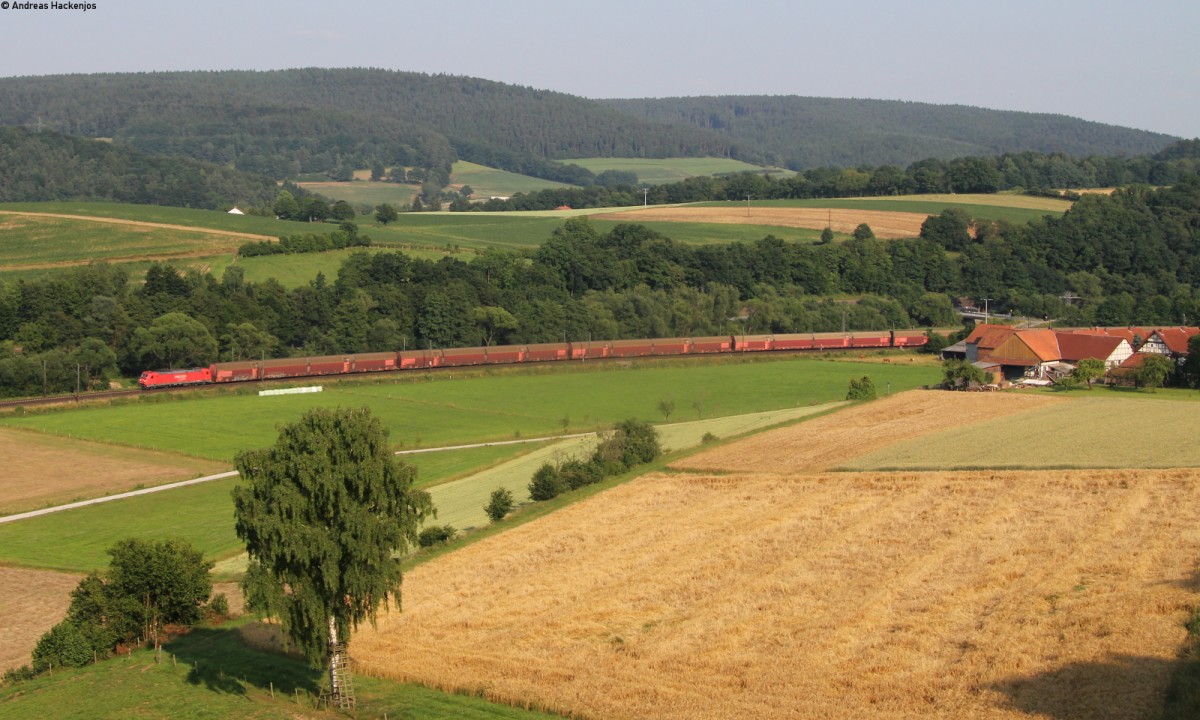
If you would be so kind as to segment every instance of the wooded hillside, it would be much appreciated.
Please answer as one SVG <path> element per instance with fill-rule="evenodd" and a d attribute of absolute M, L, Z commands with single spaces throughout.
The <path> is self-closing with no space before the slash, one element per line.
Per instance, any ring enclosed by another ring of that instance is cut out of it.
<path fill-rule="evenodd" d="M 1177 138 L 1058 116 L 900 102 L 786 97 L 740 97 L 601 101 L 474 78 L 368 69 L 306 69 L 263 72 L 239 71 L 77 75 L 0 79 L 0 124 L 42 127 L 78 137 L 107 138 L 147 152 L 178 154 L 283 178 L 313 171 L 346 177 L 351 169 L 385 165 L 418 166 L 448 174 L 452 161 L 459 159 L 564 182 L 590 184 L 591 172 L 553 161 L 582 157 L 732 157 L 752 162 L 782 162 L 794 168 L 894 164 L 903 166 L 918 160 L 1029 151 L 1083 155 L 1131 155 L 1156 153 Z"/>

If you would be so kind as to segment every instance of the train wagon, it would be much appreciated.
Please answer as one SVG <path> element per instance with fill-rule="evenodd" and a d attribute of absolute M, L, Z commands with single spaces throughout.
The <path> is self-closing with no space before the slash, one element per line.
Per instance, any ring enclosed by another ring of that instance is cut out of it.
<path fill-rule="evenodd" d="M 471 348 L 452 348 L 438 351 L 440 358 L 438 366 L 443 367 L 452 367 L 478 365 L 488 363 L 487 347 L 473 347 Z"/>
<path fill-rule="evenodd" d="M 694 354 L 701 353 L 713 353 L 730 352 L 734 346 L 734 339 L 730 336 L 718 336 L 716 337 L 699 337 L 690 339 L 689 352 Z"/>
<path fill-rule="evenodd" d="M 522 362 L 539 362 L 565 360 L 570 359 L 570 347 L 568 343 L 543 343 L 522 346 Z"/>

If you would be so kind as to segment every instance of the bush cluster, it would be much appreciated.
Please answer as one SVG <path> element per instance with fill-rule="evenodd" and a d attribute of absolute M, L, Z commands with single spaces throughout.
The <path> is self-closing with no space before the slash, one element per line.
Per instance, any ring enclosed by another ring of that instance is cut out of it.
<path fill-rule="evenodd" d="M 606 477 L 620 474 L 639 465 L 651 462 L 662 454 L 657 432 L 649 423 L 631 419 L 617 424 L 612 431 L 602 438 L 589 460 L 571 459 L 556 465 L 551 463 L 544 464 L 535 472 L 529 485 L 530 498 L 536 501 L 549 500 L 564 492 L 599 482 Z"/>
<path fill-rule="evenodd" d="M 876 399 L 877 395 L 876 389 L 873 382 L 869 376 L 864 376 L 860 379 L 850 379 L 846 400 L 871 400 Z"/>
<path fill-rule="evenodd" d="M 457 534 L 457 529 L 449 525 L 442 526 L 430 526 L 423 529 L 418 536 L 418 545 L 422 548 L 427 548 L 448 542 L 454 538 Z"/>
<path fill-rule="evenodd" d="M 351 247 L 370 247 L 372 242 L 369 236 L 358 234 L 356 225 L 352 222 L 343 222 L 338 230 L 325 234 L 307 233 L 281 237 L 278 242 L 264 241 L 246 243 L 239 247 L 238 254 L 243 257 L 249 257 L 282 254 L 316 253 Z"/>

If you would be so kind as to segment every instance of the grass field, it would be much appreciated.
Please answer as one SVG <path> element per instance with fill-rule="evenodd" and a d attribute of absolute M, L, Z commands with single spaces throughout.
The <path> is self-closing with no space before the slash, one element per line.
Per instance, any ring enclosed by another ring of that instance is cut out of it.
<path fill-rule="evenodd" d="M 334 201 L 343 200 L 349 203 L 357 209 L 359 205 L 368 205 L 374 207 L 388 202 L 398 208 L 410 205 L 413 197 L 421 190 L 415 185 L 365 180 L 355 180 L 350 182 L 341 182 L 325 181 L 296 183 L 302 188 L 321 195 Z"/>
<path fill-rule="evenodd" d="M 152 486 L 220 472 L 228 469 L 224 464 L 187 457 L 7 429 L 0 431 L 0 466 L 6 468 L 4 482 L 0 484 L 0 516 L 134 489 L 140 486 Z"/>
<path fill-rule="evenodd" d="M 654 185 L 678 182 L 690 177 L 742 172 L 762 172 L 767 168 L 727 158 L 667 158 L 659 159 L 637 158 L 583 158 L 562 161 L 581 166 L 597 174 L 609 170 L 627 171 L 636 173 L 641 184 Z M 792 173 L 773 167 L 772 172 L 786 174 Z"/>
<path fill-rule="evenodd" d="M 920 195 L 883 198 L 858 198 L 791 200 L 764 200 L 753 203 L 766 207 L 785 207 L 849 209 L 883 212 L 919 213 L 926 215 L 938 214 L 948 208 L 960 208 L 975 218 L 1023 223 L 1036 220 L 1048 214 L 1058 216 L 1070 208 L 1071 201 L 1013 195 L 996 194 L 992 195 Z M 737 206 L 737 203 L 702 203 L 701 206 Z"/>
<path fill-rule="evenodd" d="M 1194 559 L 1200 554 L 1200 470 L 962 471 L 828 474 L 821 470 L 860 453 L 961 424 L 1029 423 L 1079 402 L 1043 396 L 910 392 L 714 448 L 672 465 L 690 471 L 645 476 L 416 567 L 406 577 L 405 611 L 356 637 L 356 655 L 372 674 L 448 688 L 486 688 L 490 697 L 525 701 L 593 717 L 723 718 L 727 717 L 1054 718 L 1143 718 L 1157 715 L 1187 636 L 1184 625 L 1200 590 Z M 1124 434 L 1118 446 L 1093 450 L 1115 464 L 1126 450 L 1151 442 L 1145 432 Z"/>
<path fill-rule="evenodd" d="M 251 718 L 266 720 L 346 717 L 336 712 L 314 708 L 322 679 L 321 674 L 300 660 L 250 649 L 261 634 L 255 624 L 196 629 L 164 645 L 164 662 L 157 662 L 152 651 L 142 650 L 77 670 L 62 671 L 17 685 L 0 688 L 0 715 L 13 720 L 48 718 Z M 462 718 L 466 720 L 498 720 L 555 717 L 541 713 L 492 703 L 477 697 L 447 694 L 417 686 L 383 682 L 364 677 L 355 679 L 356 717 L 422 720 L 429 718 Z"/>
<path fill-rule="evenodd" d="M 64 616 L 70 602 L 70 593 L 78 583 L 81 576 L 48 571 L 13 568 L 0 566 L 0 617 L 4 618 L 4 631 L 0 646 L 0 671 L 30 663 L 31 652 L 40 637 Z"/>
<path fill-rule="evenodd" d="M 323 393 L 262 398 L 255 395 L 199 393 L 182 398 L 158 394 L 128 405 L 92 407 L 3 418 L 0 426 L 26 427 L 56 434 L 228 461 L 241 449 L 267 446 L 274 442 L 276 424 L 297 420 L 306 409 L 316 406 L 370 406 L 390 430 L 391 442 L 402 448 L 438 446 L 549 435 L 561 432 L 561 419 L 567 417 L 571 430 L 591 430 L 631 416 L 655 421 L 659 401 L 671 396 L 679 409 L 675 420 L 695 419 L 825 403 L 843 398 L 849 378 L 869 374 L 880 388 L 889 383 L 897 391 L 936 381 L 937 366 L 917 363 L 918 357 L 905 354 L 892 363 L 825 362 L 811 357 L 772 358 L 721 358 L 500 369 L 476 371 L 420 373 L 373 381 L 330 383 Z"/>
<path fill-rule="evenodd" d="M 494 196 L 506 197 L 519 193 L 535 192 L 543 189 L 575 187 L 568 184 L 518 174 L 465 161 L 456 161 L 452 167 L 451 176 L 451 187 L 457 189 L 469 184 L 473 191 L 472 198 L 477 199 L 487 199 Z"/>

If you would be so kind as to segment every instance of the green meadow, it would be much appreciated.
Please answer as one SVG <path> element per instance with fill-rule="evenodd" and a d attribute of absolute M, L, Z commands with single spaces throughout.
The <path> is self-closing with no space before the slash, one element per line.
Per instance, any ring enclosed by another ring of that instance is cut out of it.
<path fill-rule="evenodd" d="M 959 208 L 974 218 L 1021 223 L 1037 220 L 1046 215 L 1060 215 L 1071 207 L 1070 201 L 1038 198 L 1039 203 L 1029 204 L 1023 196 L 1007 195 L 969 195 L 959 196 L 940 195 L 936 196 L 907 196 L 887 198 L 852 198 L 755 201 L 755 205 L 769 207 L 840 208 L 866 210 L 917 213 L 929 215 L 936 215 L 949 208 Z M 727 201 L 722 202 L 698 203 L 702 206 L 724 207 L 737 204 Z"/>
<path fill-rule="evenodd" d="M 563 162 L 579 165 L 597 174 L 609 170 L 634 172 L 643 185 L 656 185 L 682 181 L 690 177 L 742 172 L 762 172 L 766 170 L 774 173 L 791 174 L 787 171 L 776 168 L 767 168 L 727 158 L 580 158 L 565 160 Z"/>
<path fill-rule="evenodd" d="M 494 196 L 506 197 L 519 193 L 535 192 L 543 189 L 576 187 L 569 184 L 518 174 L 465 161 L 458 161 L 453 164 L 451 172 L 451 182 L 454 187 L 469 185 L 473 191 L 472 198 L 477 199 L 487 199 Z"/>
<path fill-rule="evenodd" d="M 347 182 L 322 181 L 318 182 L 298 182 L 299 186 L 309 191 L 323 196 L 334 202 L 342 200 L 357 208 L 361 205 L 367 205 L 373 207 L 386 203 L 399 207 L 410 205 L 413 197 L 419 192 L 420 187 L 416 185 L 365 180 L 355 180 Z"/>
<path fill-rule="evenodd" d="M 129 404 L 34 413 L 2 419 L 0 423 L 62 435 L 230 461 L 238 450 L 271 445 L 278 424 L 296 421 L 306 409 L 318 406 L 369 406 L 390 430 L 390 441 L 399 449 L 431 447 L 550 435 L 563 432 L 565 417 L 568 431 L 594 430 L 629 417 L 659 421 L 658 403 L 665 398 L 675 401 L 677 420 L 733 415 L 841 400 L 850 378 L 869 374 L 880 388 L 890 382 L 894 392 L 937 381 L 939 369 L 929 364 L 888 363 L 824 361 L 808 357 L 769 357 L 765 356 L 652 360 L 632 363 L 604 362 L 582 365 L 450 370 L 336 382 L 308 381 L 326 387 L 322 393 L 260 397 L 230 387 L 187 394 L 151 394 Z"/>

